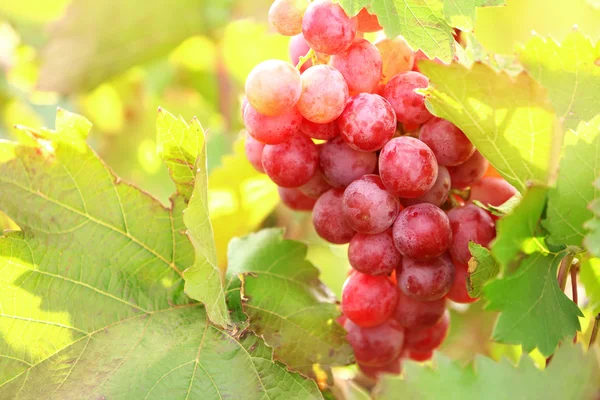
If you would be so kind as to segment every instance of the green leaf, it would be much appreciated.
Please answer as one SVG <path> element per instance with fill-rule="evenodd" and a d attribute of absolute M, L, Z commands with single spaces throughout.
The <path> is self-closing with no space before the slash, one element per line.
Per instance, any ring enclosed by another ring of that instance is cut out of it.
<path fill-rule="evenodd" d="M 505 267 L 515 259 L 518 253 L 522 251 L 524 245 L 527 240 L 536 237 L 540 228 L 540 219 L 545 208 L 548 188 L 539 186 L 533 186 L 528 189 L 519 203 L 509 214 L 497 221 L 497 235 L 495 240 L 492 245 L 492 252 L 494 257 L 501 265 Z"/>
<path fill-rule="evenodd" d="M 65 135 L 54 135 L 51 143 L 40 142 L 39 147 L 0 142 L 0 207 L 24 230 L 0 236 L 0 371 L 0 398 L 58 399 L 71 398 L 154 398 L 158 399 L 215 398 L 322 398 L 315 383 L 286 370 L 282 364 L 273 362 L 271 350 L 254 334 L 236 337 L 210 324 L 203 307 L 185 296 L 181 270 L 193 262 L 194 249 L 184 233 L 183 212 L 185 204 L 181 196 L 174 197 L 171 209 L 166 209 L 156 200 L 132 186 L 121 182 L 83 142 L 83 135 L 77 133 L 82 118 L 65 114 L 57 124 Z"/>
<path fill-rule="evenodd" d="M 473 242 L 469 242 L 469 247 L 472 257 L 469 261 L 469 265 L 467 279 L 467 286 L 469 294 L 472 298 L 477 298 L 481 296 L 485 284 L 497 276 L 500 270 L 499 265 L 487 248 Z"/>
<path fill-rule="evenodd" d="M 453 30 L 444 19 L 443 0 L 340 0 L 339 2 L 349 16 L 354 16 L 364 7 L 368 7 L 370 12 L 377 15 L 387 37 L 395 37 L 401 34 L 413 49 L 420 49 L 431 59 L 436 57 L 445 62 L 451 62 L 453 57 Z"/>
<path fill-rule="evenodd" d="M 486 309 L 493 310 L 501 312 L 493 333 L 493 339 L 502 343 L 522 345 L 524 352 L 531 352 L 536 346 L 545 357 L 551 355 L 560 341 L 572 338 L 580 327 L 578 316 L 583 316 L 582 312 L 563 292 L 560 288 L 557 281 L 557 269 L 565 253 L 547 255 L 536 253 L 527 256 L 514 274 L 492 282 L 485 286 L 484 293 L 488 302 Z"/>
<path fill-rule="evenodd" d="M 345 339 L 345 331 L 335 320 L 340 314 L 333 295 L 318 279 L 319 272 L 311 263 L 305 260 L 307 246 L 303 243 L 283 239 L 283 231 L 279 229 L 261 231 L 243 238 L 232 240 L 229 247 L 229 264 L 227 272 L 229 282 L 228 291 L 233 291 L 236 298 L 241 285 L 243 311 L 248 315 L 250 328 L 265 339 L 266 343 L 274 348 L 275 357 L 295 369 L 307 375 L 313 375 L 313 364 L 318 364 L 325 368 L 353 363 L 352 350 Z"/>
<path fill-rule="evenodd" d="M 504 71 L 512 76 L 515 76 L 522 72 L 523 68 L 518 62 L 517 56 L 502 54 L 494 54 L 485 49 L 472 32 L 463 32 L 461 38 L 466 44 L 464 49 L 460 46 L 456 47 L 458 62 L 469 68 L 471 68 L 474 63 L 479 62 L 483 63 L 489 66 L 497 72 Z"/>
<path fill-rule="evenodd" d="M 471 31 L 475 28 L 476 7 L 493 6 L 500 6 L 505 5 L 505 0 L 444 0 L 444 16 L 445 18 L 451 26 L 466 31 Z"/>
<path fill-rule="evenodd" d="M 446 66 L 430 62 L 424 62 L 419 65 L 422 72 L 429 77 L 432 87 L 425 90 L 427 101 L 434 114 L 450 121 L 459 127 L 506 180 L 523 193 L 526 188 L 528 179 L 546 183 L 556 168 L 562 136 L 558 130 L 554 112 L 547 99 L 544 90 L 524 72 L 513 78 L 505 73 L 498 73 L 486 65 L 477 63 L 470 69 L 458 64 Z"/>
<path fill-rule="evenodd" d="M 385 376 L 376 388 L 375 400 L 416 399 L 478 400 L 483 399 L 510 400 L 517 399 L 539 399 L 542 394 L 550 394 L 552 399 L 592 399 L 597 393 L 597 384 L 600 379 L 600 367 L 593 351 L 584 353 L 580 347 L 565 343 L 557 351 L 551 364 L 543 371 L 536 368 L 528 356 L 524 355 L 517 366 L 505 359 L 498 362 L 482 356 L 477 356 L 474 365 L 464 368 L 457 362 L 453 362 L 441 354 L 437 354 L 433 367 L 407 362 L 404 366 L 402 377 Z"/>
<path fill-rule="evenodd" d="M 593 182 L 600 174 L 600 114 L 587 124 L 582 122 L 576 131 L 568 131 L 565 137 L 564 157 L 561 161 L 556 187 L 549 192 L 547 215 L 542 225 L 551 233 L 548 239 L 549 243 L 582 246 L 582 242 L 585 235 L 584 223 L 593 217 L 593 213 L 588 208 L 588 204 L 600 195 L 600 190 L 593 186 Z"/>
<path fill-rule="evenodd" d="M 594 217 L 588 221 L 584 224 L 584 228 L 589 231 L 585 238 L 583 243 L 588 251 L 596 257 L 600 257 L 600 199 L 596 198 L 588 205 L 588 209 L 592 212 Z M 595 189 L 600 190 L 600 177 L 594 183 Z"/>
<path fill-rule="evenodd" d="M 579 281 L 584 285 L 586 296 L 588 298 L 589 302 L 587 306 L 591 309 L 593 314 L 597 314 L 600 313 L 600 259 L 596 258 L 587 258 L 580 263 L 579 276 Z"/>
<path fill-rule="evenodd" d="M 597 60 L 600 59 L 600 41 L 595 46 L 589 38 L 575 30 L 568 35 L 560 44 L 551 39 L 546 39 L 539 36 L 535 36 L 519 49 L 519 58 L 530 74 L 548 90 L 549 97 L 557 113 L 567 129 L 576 129 L 580 121 L 589 121 L 597 114 L 600 107 L 600 69 L 597 64 Z"/>

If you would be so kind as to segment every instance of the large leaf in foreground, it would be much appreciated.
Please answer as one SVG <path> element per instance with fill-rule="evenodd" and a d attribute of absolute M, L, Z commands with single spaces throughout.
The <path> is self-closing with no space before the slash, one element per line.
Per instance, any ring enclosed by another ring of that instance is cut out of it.
<path fill-rule="evenodd" d="M 294 369 L 312 375 L 314 363 L 326 368 L 333 366 L 350 364 L 353 360 L 352 351 L 345 339 L 345 331 L 335 320 L 340 314 L 334 297 L 318 278 L 319 272 L 311 263 L 305 260 L 307 246 L 303 243 L 283 239 L 283 232 L 277 229 L 259 231 L 242 239 L 234 239 L 229 246 L 228 291 L 233 291 L 235 297 L 239 297 L 237 289 L 241 288 L 243 310 L 249 317 L 250 328 L 263 337 L 267 343 L 274 348 L 275 356 Z"/>
<path fill-rule="evenodd" d="M 594 314 L 600 313 L 600 258 L 592 258 L 590 259 L 584 259 L 581 263 L 579 273 L 579 281 L 584 285 L 586 297 L 588 298 L 589 302 L 587 306 L 592 312 Z"/>
<path fill-rule="evenodd" d="M 506 180 L 522 192 L 526 189 L 526 181 L 533 180 L 545 183 L 549 180 L 557 165 L 562 136 L 558 131 L 555 115 L 543 89 L 529 75 L 522 73 L 513 78 L 503 72 L 498 73 L 485 64 L 475 63 L 470 69 L 458 64 L 446 66 L 430 62 L 424 62 L 419 65 L 422 72 L 429 77 L 431 86 L 426 92 L 426 97 L 435 115 L 449 120 L 460 128 Z"/>
<path fill-rule="evenodd" d="M 80 118 L 57 118 L 57 131 L 29 131 L 48 140 L 35 147 L 0 142 L 0 206 L 23 230 L 0 238 L 0 398 L 80 399 L 85 398 L 154 398 L 158 399 L 215 398 L 321 398 L 315 384 L 273 362 L 271 352 L 257 336 L 234 337 L 209 324 L 203 307 L 185 296 L 181 270 L 193 262 L 193 247 L 183 232 L 182 212 L 185 206 L 181 197 L 175 198 L 171 209 L 166 209 L 157 201 L 130 185 L 120 182 L 83 142 L 86 132 Z"/>
<path fill-rule="evenodd" d="M 584 224 L 584 228 L 589 231 L 584 239 L 584 244 L 587 250 L 596 257 L 600 257 L 600 198 L 596 198 L 588 205 L 588 209 L 593 213 L 593 218 Z M 595 180 L 594 185 L 597 191 L 600 190 L 600 177 Z"/>
<path fill-rule="evenodd" d="M 444 16 L 451 26 L 464 31 L 471 31 L 475 28 L 476 9 L 477 7 L 490 6 L 498 6 L 505 5 L 505 0 L 444 0 Z"/>
<path fill-rule="evenodd" d="M 467 279 L 467 288 L 470 296 L 474 298 L 480 297 L 484 286 L 487 282 L 493 279 L 498 275 L 500 268 L 497 262 L 492 255 L 490 250 L 474 242 L 470 242 L 469 247 L 472 257 L 469 261 L 468 266 L 469 264 Z"/>

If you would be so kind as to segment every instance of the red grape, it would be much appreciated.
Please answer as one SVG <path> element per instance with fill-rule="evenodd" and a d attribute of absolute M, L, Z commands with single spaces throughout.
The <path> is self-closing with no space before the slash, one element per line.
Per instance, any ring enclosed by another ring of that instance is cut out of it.
<path fill-rule="evenodd" d="M 415 92 L 415 89 L 426 88 L 429 82 L 428 78 L 417 72 L 409 71 L 394 76 L 385 86 L 383 90 L 383 96 L 390 102 L 396 113 L 398 122 L 413 125 L 419 125 L 429 120 L 432 116 L 426 108 L 423 95 Z"/>
<path fill-rule="evenodd" d="M 427 203 L 423 203 L 407 207 L 399 213 L 393 227 L 394 242 L 397 248 L 403 256 L 415 259 L 424 259 L 437 257 L 444 253 L 449 247 L 452 241 L 452 232 L 448 216 L 438 207 Z"/>
<path fill-rule="evenodd" d="M 502 178 L 490 177 L 484 177 L 479 181 L 471 185 L 470 196 L 469 201 L 472 202 L 476 199 L 485 205 L 499 206 L 501 205 L 517 193 L 517 190 L 510 184 Z"/>
<path fill-rule="evenodd" d="M 385 322 L 392 314 L 396 306 L 398 298 L 398 289 L 387 276 L 374 276 L 355 272 L 346 279 L 342 291 L 342 302 L 341 306 L 343 314 L 356 324 L 363 327 L 371 327 L 379 325 Z"/>
<path fill-rule="evenodd" d="M 317 201 L 313 209 L 313 224 L 315 229 L 319 236 L 328 241 L 335 244 L 342 244 L 349 243 L 355 232 L 346 222 L 341 212 L 344 189 L 331 189 L 323 194 Z"/>
<path fill-rule="evenodd" d="M 401 256 L 393 244 L 393 238 L 390 228 L 382 233 L 371 235 L 357 233 L 352 239 L 348 248 L 348 256 L 351 266 L 356 270 L 365 274 L 374 275 L 389 275 L 400 264 Z"/>
<path fill-rule="evenodd" d="M 467 304 L 472 303 L 478 300 L 478 298 L 471 298 L 468 292 L 467 286 L 468 264 L 454 263 L 455 271 L 455 278 L 452 286 L 446 297 L 454 302 Z"/>
<path fill-rule="evenodd" d="M 244 146 L 245 148 L 245 153 L 247 158 L 253 167 L 259 172 L 264 173 L 264 170 L 262 166 L 262 155 L 265 144 L 262 143 L 253 138 L 249 133 L 246 133 Z"/>
<path fill-rule="evenodd" d="M 449 312 L 447 310 L 441 319 L 436 324 L 429 327 L 416 329 L 407 329 L 405 333 L 405 341 L 406 349 L 412 352 L 413 351 L 424 353 L 431 351 L 439 347 L 447 335 L 450 322 Z"/>
<path fill-rule="evenodd" d="M 394 317 L 400 324 L 406 328 L 419 328 L 433 325 L 439 321 L 446 309 L 446 302 L 444 297 L 431 301 L 422 301 L 416 300 L 406 295 L 400 290 L 399 295 L 398 303 L 394 313 Z"/>
<path fill-rule="evenodd" d="M 411 199 L 401 199 L 402 205 L 407 206 L 424 203 L 432 204 L 438 207 L 445 203 L 448 197 L 451 186 L 450 176 L 447 168 L 443 166 L 438 166 L 438 175 L 433 187 L 426 192 L 421 196 Z"/>
<path fill-rule="evenodd" d="M 307 183 L 299 187 L 299 190 L 307 196 L 311 198 L 317 199 L 325 192 L 332 188 L 330 184 L 326 180 L 323 174 L 319 168 Z"/>
<path fill-rule="evenodd" d="M 481 179 L 484 175 L 488 167 L 489 163 L 478 151 L 475 151 L 471 157 L 464 163 L 454 167 L 447 167 L 451 178 L 452 188 L 463 189 L 471 185 Z"/>
<path fill-rule="evenodd" d="M 268 14 L 268 19 L 270 23 L 276 30 L 280 34 L 286 36 L 293 36 L 302 32 L 302 20 L 309 3 L 305 0 L 275 0 L 270 7 Z"/>
<path fill-rule="evenodd" d="M 384 366 L 399 358 L 402 352 L 404 340 L 404 330 L 397 321 L 391 319 L 377 326 L 371 327 L 362 327 L 349 319 L 345 321 L 344 326 L 347 332 L 346 338 L 354 351 L 356 360 L 361 364 L 367 366 Z"/>
<path fill-rule="evenodd" d="M 433 301 L 444 297 L 449 291 L 453 282 L 455 272 L 453 264 L 448 255 L 444 254 L 437 258 L 421 261 L 403 257 L 400 268 L 397 271 L 398 286 L 404 294 L 416 300 L 423 301 Z"/>
<path fill-rule="evenodd" d="M 446 166 L 455 166 L 466 162 L 476 150 L 474 146 L 460 129 L 450 122 L 440 118 L 434 117 L 421 126 L 419 135 L 419 139 L 429 146 L 434 153 L 439 164 Z"/>
<path fill-rule="evenodd" d="M 288 47 L 289 56 L 292 64 L 295 65 L 299 64 L 300 57 L 306 56 L 311 49 L 301 33 L 300 34 L 293 36 L 290 40 Z M 300 72 L 303 72 L 312 65 L 312 61 L 309 59 L 300 67 Z"/>
<path fill-rule="evenodd" d="M 462 263 L 467 263 L 471 257 L 468 245 L 470 241 L 481 245 L 487 247 L 491 241 L 495 238 L 496 233 L 494 220 L 482 209 L 472 204 L 452 209 L 448 213 L 453 235 L 452 243 L 449 249 L 450 255 L 455 262 Z"/>
<path fill-rule="evenodd" d="M 378 379 L 382 374 L 388 374 L 399 375 L 402 369 L 402 357 L 400 356 L 395 360 L 388 364 L 383 366 L 374 366 L 364 365 L 357 362 L 361 372 L 367 376 L 372 379 Z"/>
<path fill-rule="evenodd" d="M 249 104 L 245 107 L 244 118 L 244 123 L 250 135 L 260 142 L 267 144 L 280 144 L 290 139 L 298 130 L 302 120 L 302 116 L 295 107 L 284 113 L 276 116 L 269 116 L 263 115 L 258 112 Z"/>
<path fill-rule="evenodd" d="M 339 53 L 347 49 L 352 43 L 356 35 L 357 25 L 356 21 L 348 17 L 340 5 L 332 3 L 330 0 L 315 0 L 309 6 L 304 16 L 302 24 L 302 31 L 306 41 L 315 51 L 331 55 Z"/>
<path fill-rule="evenodd" d="M 412 69 L 414 62 L 414 54 L 404 39 L 400 36 L 393 39 L 384 39 L 376 43 L 375 44 L 380 53 L 382 60 L 382 79 L 383 83 L 387 83 L 392 77 L 400 73 L 409 71 Z"/>
<path fill-rule="evenodd" d="M 280 60 L 267 60 L 259 64 L 251 71 L 246 80 L 245 87 L 246 95 L 249 103 L 255 110 L 264 115 L 273 116 L 281 114 L 288 111 L 294 107 L 300 97 L 302 90 L 302 82 L 299 72 L 290 64 Z"/>
<path fill-rule="evenodd" d="M 335 68 L 340 71 L 347 83 L 350 94 L 353 95 L 363 92 L 373 92 L 381 79 L 382 69 L 382 59 L 377 48 L 367 40 L 358 38 L 352 44 L 348 49 L 331 57 L 331 65 Z"/>
<path fill-rule="evenodd" d="M 318 155 L 317 148 L 310 138 L 300 134 L 296 134 L 288 141 L 284 143 L 275 145 L 266 145 L 263 151 L 262 160 L 262 164 L 266 174 L 279 186 L 284 187 L 297 187 L 306 183 L 314 174 L 318 167 Z"/>
<path fill-rule="evenodd" d="M 374 14 L 370 14 L 366 8 L 362 8 L 356 16 L 357 24 L 358 31 L 363 32 L 376 32 L 382 29 L 382 27 L 379 23 L 377 16 Z"/>
<path fill-rule="evenodd" d="M 299 129 L 301 133 L 307 136 L 315 139 L 324 140 L 330 140 L 338 136 L 339 136 L 340 132 L 338 127 L 336 121 L 328 122 L 330 123 L 320 124 L 312 122 L 304 118 Z"/>
<path fill-rule="evenodd" d="M 366 174 L 371 174 L 376 170 L 377 164 L 377 155 L 374 153 L 359 152 L 351 148 L 345 143 L 341 137 L 338 137 L 324 144 L 320 148 L 320 166 L 328 182 L 334 187 L 345 187 L 355 180 Z"/>
<path fill-rule="evenodd" d="M 356 150 L 368 152 L 379 150 L 393 137 L 396 129 L 396 117 L 394 111 L 389 103 L 385 99 L 380 96 L 375 94 L 362 93 L 350 98 L 346 105 L 345 109 L 337 120 L 338 126 L 342 137 L 349 146 Z"/>
<path fill-rule="evenodd" d="M 297 104 L 298 109 L 303 116 L 310 121 L 321 124 L 327 123 L 335 120 L 344 110 L 348 96 L 348 87 L 341 73 L 331 66 L 327 65 L 317 65 L 306 70 L 302 75 L 302 93 Z"/>
<path fill-rule="evenodd" d="M 404 353 L 404 357 L 407 357 L 414 361 L 421 362 L 425 362 L 429 360 L 433 357 L 433 350 L 424 351 L 412 350 L 406 350 Z"/>
<path fill-rule="evenodd" d="M 434 154 L 424 143 L 417 139 L 405 136 L 391 139 L 384 147 L 380 153 L 379 162 L 379 170 L 381 178 L 388 190 L 397 196 L 404 198 L 415 198 L 424 195 L 428 190 L 432 188 L 437 178 L 438 172 L 438 165 Z"/>
<path fill-rule="evenodd" d="M 288 188 L 278 187 L 279 196 L 284 204 L 289 208 L 296 211 L 308 211 L 312 210 L 317 200 L 309 197 L 305 195 L 297 188 Z"/>

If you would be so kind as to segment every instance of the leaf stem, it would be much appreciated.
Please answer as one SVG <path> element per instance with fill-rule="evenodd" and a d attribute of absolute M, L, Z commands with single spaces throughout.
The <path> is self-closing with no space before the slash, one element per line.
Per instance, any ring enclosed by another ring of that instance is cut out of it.
<path fill-rule="evenodd" d="M 598 334 L 600 322 L 600 313 L 598 314 L 597 314 L 595 318 L 594 325 L 590 339 L 588 348 L 592 346 L 595 342 Z"/>
<path fill-rule="evenodd" d="M 571 284 L 572 296 L 572 300 L 578 307 L 578 298 L 577 279 L 577 275 L 579 268 L 579 267 L 578 263 L 575 263 L 570 269 Z M 573 344 L 577 343 L 578 334 L 576 330 L 573 340 Z"/>
<path fill-rule="evenodd" d="M 568 276 L 575 257 L 574 253 L 569 253 L 561 260 L 558 275 L 558 282 L 561 289 L 564 293 L 566 286 L 566 281 Z"/>
<path fill-rule="evenodd" d="M 298 70 L 302 69 L 301 68 L 307 61 L 312 59 L 315 54 L 314 50 L 311 48 L 307 53 L 307 54 L 299 58 L 299 60 L 295 68 Z"/>

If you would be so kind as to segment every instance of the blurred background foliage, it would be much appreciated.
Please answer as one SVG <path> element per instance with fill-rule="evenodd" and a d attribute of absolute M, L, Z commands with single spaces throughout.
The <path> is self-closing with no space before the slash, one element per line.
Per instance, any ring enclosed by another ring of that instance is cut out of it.
<path fill-rule="evenodd" d="M 242 127 L 240 104 L 245 77 L 255 64 L 269 58 L 287 59 L 287 38 L 275 34 L 265 21 L 271 0 L 127 0 L 5 0 L 0 3 L 0 139 L 28 140 L 12 127 L 16 124 L 53 127 L 56 106 L 86 115 L 94 124 L 89 143 L 115 172 L 125 180 L 132 182 L 167 204 L 174 187 L 156 153 L 155 120 L 158 106 L 188 118 L 197 116 L 208 133 L 209 193 L 210 209 L 221 265 L 226 266 L 227 244 L 232 237 L 246 234 L 263 226 L 286 226 L 288 237 L 309 243 L 308 258 L 322 270 L 322 278 L 338 296 L 349 266 L 345 246 L 332 246 L 320 240 L 312 229 L 309 216 L 292 212 L 280 206 L 276 188 L 266 177 L 256 173 L 245 159 L 240 134 Z M 593 0 L 507 0 L 507 7 L 478 8 L 475 34 L 483 46 L 493 53 L 512 54 L 517 44 L 525 42 L 533 32 L 562 41 L 575 24 L 595 41 L 600 37 L 600 10 Z M 475 303 L 471 307 L 454 307 L 451 334 L 441 351 L 467 363 L 478 352 L 498 358 L 504 355 L 516 361 L 520 355 L 519 347 L 494 344 L 488 341 L 495 318 L 493 313 L 483 311 L 483 304 Z M 0 229 L 17 229 L 8 218 L 0 213 Z M 582 320 L 585 336 L 589 338 L 589 317 Z M 530 356 L 542 367 L 544 357 L 535 353 Z"/>

